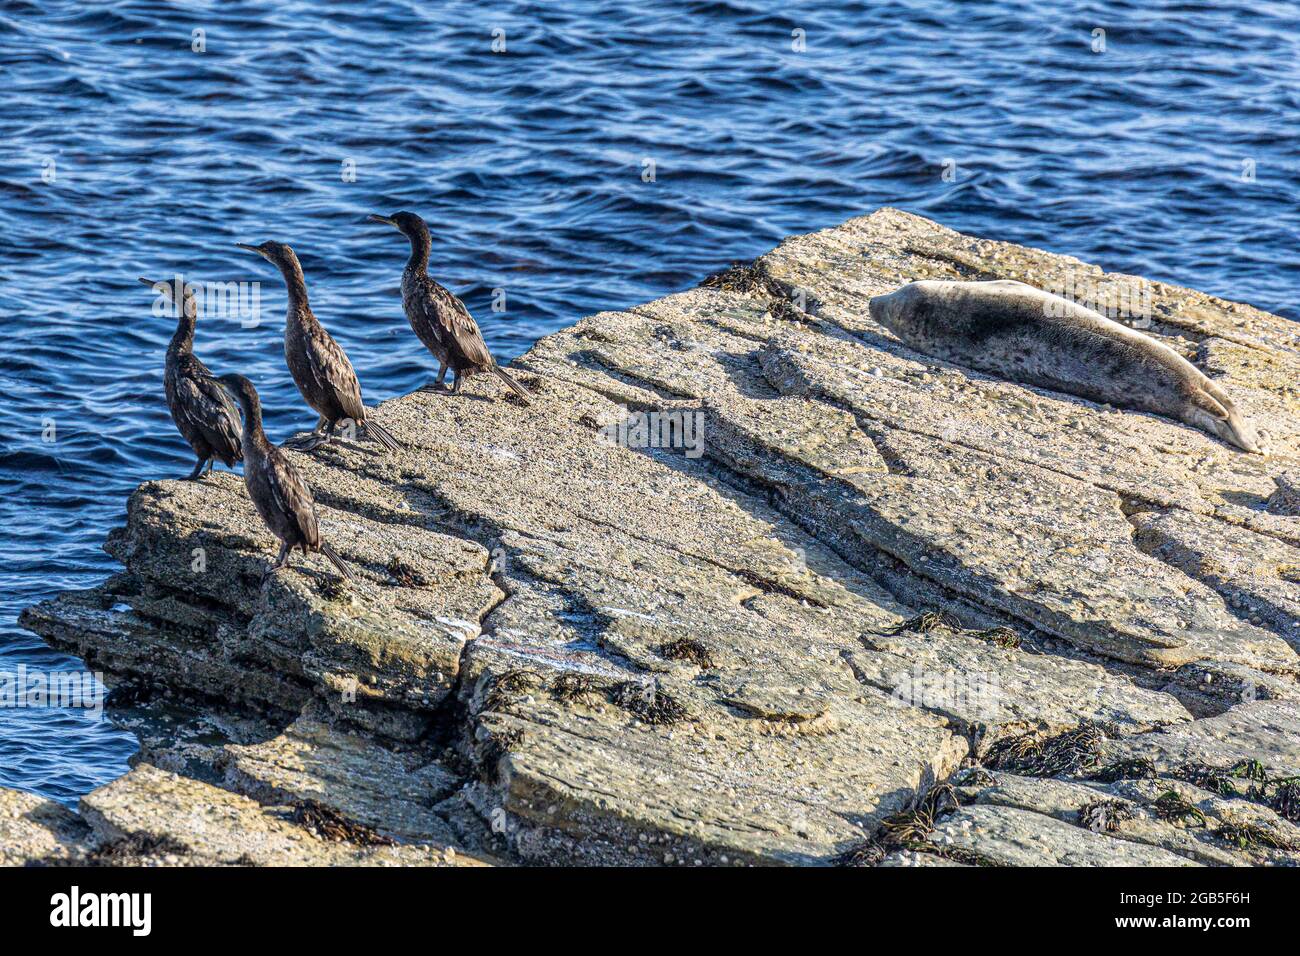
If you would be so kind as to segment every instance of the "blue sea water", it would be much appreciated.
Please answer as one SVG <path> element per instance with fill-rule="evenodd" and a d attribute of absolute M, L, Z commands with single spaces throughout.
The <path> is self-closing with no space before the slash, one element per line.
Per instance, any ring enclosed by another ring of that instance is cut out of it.
<path fill-rule="evenodd" d="M 115 569 L 100 547 L 138 481 L 188 473 L 192 457 L 170 422 L 162 396 L 162 358 L 173 323 L 156 317 L 138 276 L 263 283 L 261 322 L 215 319 L 199 327 L 197 351 L 212 367 L 246 372 L 262 390 L 274 439 L 313 423 L 282 365 L 282 288 L 271 269 L 231 244 L 277 238 L 299 251 L 317 313 L 350 353 L 371 404 L 424 383 L 431 362 L 408 330 L 394 292 L 406 249 L 397 233 L 365 222 L 366 213 L 416 209 L 434 227 L 433 273 L 464 297 L 501 360 L 582 316 L 683 290 L 733 260 L 755 257 L 789 234 L 827 227 L 885 204 L 903 207 L 965 231 L 1071 253 L 1110 269 L 1183 283 L 1297 318 L 1300 151 L 1300 3 L 1176 2 L 708 2 L 304 2 L 47 2 L 0 2 L 0 322 L 0 671 L 77 668 L 15 625 L 21 608 L 65 589 L 92 586 Z M 69 801 L 123 772 L 135 739 L 81 710 L 0 709 L 0 783 Z M 496 289 L 505 290 L 505 312 L 489 309 Z"/>

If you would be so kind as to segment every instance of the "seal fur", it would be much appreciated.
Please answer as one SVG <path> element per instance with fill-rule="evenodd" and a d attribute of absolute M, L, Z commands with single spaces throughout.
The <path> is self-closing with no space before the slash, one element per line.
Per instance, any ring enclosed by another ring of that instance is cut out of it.
<path fill-rule="evenodd" d="M 1170 347 L 1082 306 L 1015 280 L 972 282 L 922 280 L 869 300 L 871 318 L 897 335 L 907 345 L 933 357 L 1016 381 L 1074 395 L 1091 401 L 1155 413 L 1191 425 L 1248 452 L 1262 453 L 1255 432 L 1221 388 Z"/>

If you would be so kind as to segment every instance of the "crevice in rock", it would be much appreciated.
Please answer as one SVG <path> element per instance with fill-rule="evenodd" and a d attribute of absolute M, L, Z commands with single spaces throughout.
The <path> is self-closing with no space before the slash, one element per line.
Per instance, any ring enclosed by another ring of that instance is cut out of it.
<path fill-rule="evenodd" d="M 653 382 L 640 376 L 636 373 L 613 365 L 595 351 L 586 350 L 576 353 L 574 357 L 585 361 L 574 363 L 591 371 L 597 371 L 626 385 L 653 393 L 659 400 L 668 403 L 676 403 L 698 401 L 698 396 L 676 391 L 660 382 Z M 612 397 L 602 392 L 605 396 L 618 404 L 624 404 L 626 400 Z"/>
<path fill-rule="evenodd" d="M 1222 598 L 1225 610 L 1243 623 L 1267 629 L 1285 638 L 1281 632 L 1268 628 L 1268 620 L 1247 608 L 1240 607 L 1231 599 L 1234 595 L 1232 588 L 1223 588 L 1223 582 L 1213 575 L 1194 574 L 1185 566 L 1170 560 L 1162 551 L 1162 544 L 1143 532 L 1134 518 L 1139 514 L 1166 514 L 1175 509 L 1152 507 L 1136 511 L 1125 510 L 1125 516 L 1132 528 L 1132 539 L 1134 547 L 1142 553 L 1162 563 L 1180 576 L 1207 586 Z M 1273 613 L 1279 617 L 1290 617 L 1282 609 L 1272 608 Z M 1252 598 L 1262 603 L 1262 599 Z M 1190 561 L 1186 564 L 1195 564 Z"/>
<path fill-rule="evenodd" d="M 831 407 L 854 416 L 863 430 L 874 440 L 876 436 L 863 424 L 870 420 L 885 429 L 899 431 L 989 457 L 997 457 L 994 451 L 976 444 L 959 440 L 951 435 L 916 427 L 904 422 L 887 419 L 816 386 L 800 391 L 783 388 L 779 376 L 768 374 L 766 367 L 760 362 L 764 377 L 778 394 L 821 401 Z M 956 371 L 972 381 L 988 381 L 1017 386 L 1052 400 L 1100 410 L 1101 405 L 1079 396 L 1002 378 L 914 350 L 897 342 L 891 354 L 922 364 Z M 1165 502 L 1144 498 L 1140 491 L 1129 485 L 1116 483 L 1057 467 L 1042 461 L 1022 457 L 1003 449 L 1002 458 L 1038 470 L 1120 495 L 1134 501 L 1142 501 L 1154 508 L 1182 507 L 1175 502 Z M 1122 409 L 1124 414 L 1139 415 L 1195 431 L 1184 423 L 1140 410 Z M 860 330 L 852 333 L 852 339 L 868 349 L 879 349 L 878 343 L 865 339 Z M 1300 536 L 1293 540 L 1270 530 L 1250 527 L 1255 533 L 1266 534 L 1300 546 Z M 1228 516 L 1215 515 L 1221 519 L 1247 528 L 1245 523 Z M 1207 502 L 1206 513 L 1211 510 Z"/>
<path fill-rule="evenodd" d="M 609 522 L 601 521 L 588 515 L 572 514 L 575 519 L 583 521 L 613 530 L 645 544 L 664 549 L 699 562 L 716 568 L 768 593 L 781 595 L 795 600 L 804 601 L 815 607 L 827 606 L 810 595 L 796 591 L 749 569 L 733 566 L 720 562 L 705 555 L 683 550 L 669 543 L 634 534 Z"/>
<path fill-rule="evenodd" d="M 1287 533 L 1286 529 L 1277 529 L 1253 524 L 1233 514 L 1218 511 L 1209 516 L 1227 525 L 1247 531 L 1252 534 L 1288 545 L 1293 547 L 1300 548 L 1300 529 L 1292 533 Z"/>
<path fill-rule="evenodd" d="M 957 616 L 964 626 L 974 628 L 1016 625 L 1028 630 L 1034 626 L 998 610 L 974 603 L 935 580 L 921 574 L 892 554 L 858 538 L 854 539 L 854 548 L 825 533 L 826 527 L 817 521 L 793 499 L 790 488 L 775 484 L 762 484 L 715 456 L 707 457 L 710 472 L 716 479 L 736 492 L 765 503 L 793 525 L 811 537 L 850 567 L 864 574 L 891 597 L 903 610 L 916 611 L 924 607 L 938 606 Z M 839 481 L 808 470 L 810 481 Z M 838 580 L 848 591 L 856 591 L 852 582 Z M 802 463 L 786 458 L 796 468 L 807 468 Z"/>
<path fill-rule="evenodd" d="M 883 445 L 887 444 L 885 437 L 870 430 L 863 422 L 873 422 L 886 430 L 898 431 L 967 451 L 990 459 L 990 463 L 1013 462 L 1023 467 L 1050 474 L 1118 495 L 1138 505 L 1141 510 L 1153 510 L 1170 507 L 1169 504 L 1143 498 L 1130 487 L 1101 481 L 1038 461 L 1005 453 L 1001 460 L 989 449 L 939 433 L 913 427 L 906 424 L 877 417 L 868 410 L 842 401 L 818 389 L 808 397 L 815 398 L 836 409 L 853 415 L 865 433 L 872 438 L 884 457 Z M 911 469 L 899 461 L 899 474 L 908 475 Z"/>
<path fill-rule="evenodd" d="M 916 245 L 904 245 L 899 251 L 904 254 L 911 255 L 949 266 L 957 273 L 956 279 L 983 281 L 1004 279 L 1008 276 L 987 268 L 987 263 L 975 257 L 955 250 L 942 250 Z"/>
<path fill-rule="evenodd" d="M 712 319 L 701 319 L 701 323 L 725 334 L 742 338 L 760 345 L 766 344 L 770 340 L 771 334 L 765 334 L 761 332 L 744 330 L 734 326 L 730 326 Z"/>
<path fill-rule="evenodd" d="M 764 502 L 818 541 L 853 568 L 867 575 L 903 606 L 913 610 L 929 605 L 955 611 L 965 625 L 977 627 L 1012 625 L 1028 636 L 1024 649 L 1094 664 L 1118 676 L 1123 676 L 1148 689 L 1164 689 L 1169 673 L 1098 653 L 1076 644 L 1070 637 L 1046 629 L 1036 621 L 1017 615 L 1006 609 L 973 602 L 966 594 L 954 590 L 898 556 L 859 536 L 843 541 L 827 533 L 827 524 L 817 521 L 805 502 L 800 500 L 794 485 L 760 484 L 710 451 L 708 460 L 716 475 L 733 488 Z M 825 476 L 799 461 L 782 455 L 782 459 L 793 471 L 806 473 L 809 488 L 825 482 L 836 482 L 852 492 L 852 488 L 838 478 Z M 869 561 L 860 553 L 866 548 L 877 557 Z M 895 569 L 893 573 L 882 573 L 881 564 Z"/>
<path fill-rule="evenodd" d="M 920 700 L 907 700 L 907 706 L 941 718 L 951 726 L 954 733 L 965 739 L 967 750 L 964 760 L 974 760 L 988 732 L 987 726 L 979 722 L 967 720 L 950 706 L 929 702 L 924 695 L 920 695 Z M 879 679 L 863 671 L 855 662 L 851 652 L 845 651 L 841 653 L 841 659 L 857 683 L 892 697 L 897 687 L 888 679 Z M 1009 724 L 1000 728 L 999 739 L 1014 735 L 1014 730 Z"/>

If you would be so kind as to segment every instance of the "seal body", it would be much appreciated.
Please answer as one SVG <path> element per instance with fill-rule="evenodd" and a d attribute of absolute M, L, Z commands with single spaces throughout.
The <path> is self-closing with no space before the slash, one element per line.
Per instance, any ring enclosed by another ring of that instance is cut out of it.
<path fill-rule="evenodd" d="M 892 293 L 870 299 L 871 319 L 891 330 L 908 346 L 937 358 L 1014 381 L 1075 395 L 1092 401 L 1156 413 L 1191 425 L 1249 452 L 1260 452 L 1256 435 L 1222 389 L 1173 349 L 1143 334 L 1067 300 L 1014 280 L 975 282 L 924 280 L 909 284 Z"/>

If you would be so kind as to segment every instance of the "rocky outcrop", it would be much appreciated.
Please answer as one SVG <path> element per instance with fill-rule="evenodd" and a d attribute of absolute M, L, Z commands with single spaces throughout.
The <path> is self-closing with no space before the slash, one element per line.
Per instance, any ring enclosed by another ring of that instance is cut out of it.
<path fill-rule="evenodd" d="M 1272 457 L 1248 456 L 1182 424 L 995 379 L 912 352 L 869 318 L 867 299 L 916 278 L 1015 278 L 1051 291 L 1125 281 L 1067 257 L 961 235 L 914 215 L 885 210 L 783 245 L 684 292 L 623 312 L 597 314 L 541 341 L 514 366 L 536 399 L 528 410 L 483 378 L 458 399 L 425 391 L 384 403 L 376 416 L 407 445 L 398 455 L 346 440 L 296 459 L 315 490 L 325 534 L 359 575 L 349 588 L 316 556 L 267 576 L 275 550 L 234 475 L 142 484 L 107 547 L 126 570 L 100 587 L 30 608 L 23 623 L 130 690 L 114 710 L 143 740 L 135 770 L 83 800 L 79 818 L 12 797 L 25 859 L 49 862 L 80 853 L 104 861 L 431 864 L 453 862 L 708 864 L 792 863 L 1225 865 L 1300 861 L 1296 696 L 1300 523 L 1276 502 L 1299 453 L 1300 329 L 1273 315 L 1158 282 L 1145 286 L 1143 326 L 1213 376 L 1263 432 Z"/>
<path fill-rule="evenodd" d="M 14 866 L 37 862 L 49 865 L 77 862 L 90 851 L 89 828 L 81 818 L 61 805 L 33 794 L 0 788 L 0 865 Z"/>

